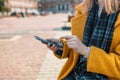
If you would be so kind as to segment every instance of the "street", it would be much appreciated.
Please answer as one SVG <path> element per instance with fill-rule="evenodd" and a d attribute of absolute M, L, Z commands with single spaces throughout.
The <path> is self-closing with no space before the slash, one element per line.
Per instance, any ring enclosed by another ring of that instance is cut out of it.
<path fill-rule="evenodd" d="M 56 62 L 58 59 L 54 57 L 51 51 L 43 44 L 33 38 L 34 35 L 37 35 L 45 39 L 54 37 L 58 38 L 61 36 L 65 35 L 70 34 L 70 31 L 65 31 L 61 30 L 61 27 L 68 24 L 65 23 L 67 20 L 68 14 L 63 13 L 59 13 L 57 14 L 50 14 L 46 16 L 34 16 L 22 18 L 13 17 L 1 18 L 0 21 L 0 80 L 56 80 L 58 74 L 62 65 L 63 65 L 64 59 L 63 61 L 59 63 L 59 61 Z M 52 55 L 53 57 L 54 58 L 50 59 Z M 56 69 L 51 69 L 52 67 Z M 46 70 L 46 71 L 43 70 L 47 69 Z M 50 64 L 53 63 L 52 65 Z M 55 62 L 53 62 L 54 60 Z M 46 69 L 43 69 L 44 68 Z M 52 75 L 49 75 L 50 74 Z"/>
<path fill-rule="evenodd" d="M 20 32 L 37 31 L 49 31 L 54 29 L 55 28 L 61 28 L 59 27 L 63 26 L 64 23 L 62 22 L 67 21 L 67 14 L 62 13 L 60 14 L 50 14 L 46 16 L 34 16 L 22 18 L 22 17 L 19 18 L 13 17 L 0 19 L 0 32 L 7 33 L 8 31 L 11 32 L 15 33 L 16 31 L 17 33 Z"/>

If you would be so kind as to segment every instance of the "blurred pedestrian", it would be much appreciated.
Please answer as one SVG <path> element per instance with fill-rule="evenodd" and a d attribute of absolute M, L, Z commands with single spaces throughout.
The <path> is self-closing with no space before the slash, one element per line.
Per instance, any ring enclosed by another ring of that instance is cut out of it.
<path fill-rule="evenodd" d="M 47 39 L 50 41 L 63 45 L 63 49 L 60 49 L 60 48 L 53 45 L 52 47 L 49 43 L 47 46 L 47 47 L 53 51 L 54 51 L 55 56 L 56 56 L 61 59 L 64 58 L 68 58 L 67 62 L 66 62 L 61 71 L 59 75 L 58 80 L 120 80 L 120 35 L 120 20 L 119 3 L 120 5 L 119 0 L 83 0 L 83 2 L 79 5 L 76 8 L 76 13 L 75 17 L 71 19 L 72 28 L 71 33 L 72 31 L 72 35 L 70 35 L 64 36 L 60 38 L 60 42 L 58 39 Z M 58 50 L 61 50 L 62 53 L 57 53 Z"/>

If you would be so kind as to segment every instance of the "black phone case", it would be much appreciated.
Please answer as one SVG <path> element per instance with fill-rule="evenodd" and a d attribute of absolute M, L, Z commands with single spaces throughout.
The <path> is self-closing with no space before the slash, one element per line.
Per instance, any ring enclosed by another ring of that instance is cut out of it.
<path fill-rule="evenodd" d="M 50 44 L 50 46 L 53 46 L 54 45 L 58 47 L 63 48 L 63 46 L 61 45 L 56 44 L 52 42 L 48 41 L 37 36 L 34 36 L 35 39 L 40 41 L 45 44 Z M 59 56 L 63 56 L 62 55 L 63 50 L 59 50 L 59 48 L 56 52 Z"/>
<path fill-rule="evenodd" d="M 59 47 L 59 48 L 63 48 L 63 46 L 61 45 L 59 45 L 55 43 L 48 41 L 37 36 L 34 36 L 34 38 L 40 41 L 45 44 L 50 44 L 50 46 L 54 46 L 52 45 Z"/>

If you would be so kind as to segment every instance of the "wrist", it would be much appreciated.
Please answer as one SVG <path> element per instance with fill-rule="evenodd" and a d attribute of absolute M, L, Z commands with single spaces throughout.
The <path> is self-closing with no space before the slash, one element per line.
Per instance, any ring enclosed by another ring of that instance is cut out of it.
<path fill-rule="evenodd" d="M 86 58 L 88 58 L 88 57 L 90 53 L 90 47 L 86 47 L 86 48 L 85 52 L 83 56 Z"/>

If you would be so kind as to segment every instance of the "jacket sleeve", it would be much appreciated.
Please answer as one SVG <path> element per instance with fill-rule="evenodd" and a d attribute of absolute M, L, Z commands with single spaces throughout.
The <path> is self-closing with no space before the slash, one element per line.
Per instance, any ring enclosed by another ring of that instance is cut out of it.
<path fill-rule="evenodd" d="M 115 48 L 115 52 L 112 52 L 108 54 L 104 51 L 101 49 L 97 48 L 93 46 L 91 48 L 90 54 L 88 58 L 87 65 L 87 71 L 94 72 L 98 73 L 103 74 L 109 77 L 114 78 L 120 79 L 120 44 Z"/>
<path fill-rule="evenodd" d="M 92 46 L 90 52 L 90 54 L 87 61 L 87 71 L 94 72 L 98 73 L 103 74 L 111 78 L 115 78 L 114 79 L 115 80 L 116 77 L 116 79 L 117 80 L 117 79 L 120 80 L 120 36 L 117 34 L 120 34 L 120 13 L 117 20 L 117 21 L 115 25 L 115 31 L 114 29 L 115 33 L 114 31 L 113 41 L 112 41 L 110 53 L 107 53 L 103 50 L 99 48 Z"/>
<path fill-rule="evenodd" d="M 72 52 L 70 51 L 74 51 L 72 49 L 68 48 L 67 43 L 66 45 L 66 40 L 63 39 L 62 41 L 64 46 L 63 49 L 62 56 L 60 56 L 56 53 L 54 51 L 54 55 L 58 58 L 60 59 L 67 58 L 68 58 L 70 53 Z M 73 17 L 77 17 L 82 15 L 81 8 L 82 10 L 82 4 L 80 4 L 74 9 L 76 9 L 75 16 Z M 82 37 L 82 36 L 81 35 L 81 37 Z"/>
<path fill-rule="evenodd" d="M 63 52 L 61 54 L 63 55 L 59 56 L 55 51 L 54 54 L 57 58 L 61 59 L 69 57 L 69 56 L 71 49 L 69 48 L 68 47 L 66 43 L 66 40 L 64 38 L 62 41 L 64 46 L 63 47 Z"/>

